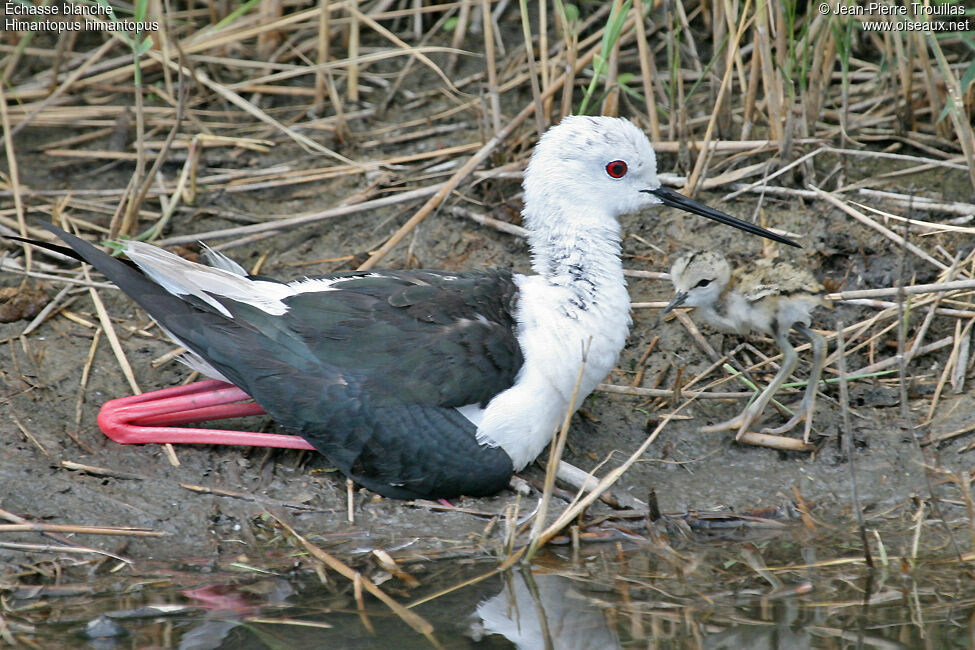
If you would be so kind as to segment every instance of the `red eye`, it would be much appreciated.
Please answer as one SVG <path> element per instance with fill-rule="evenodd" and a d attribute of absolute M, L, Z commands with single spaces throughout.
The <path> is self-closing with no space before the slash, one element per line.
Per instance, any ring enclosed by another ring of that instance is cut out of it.
<path fill-rule="evenodd" d="M 627 164 L 621 160 L 610 161 L 606 166 L 606 170 L 609 176 L 618 179 L 623 177 L 627 172 Z"/>

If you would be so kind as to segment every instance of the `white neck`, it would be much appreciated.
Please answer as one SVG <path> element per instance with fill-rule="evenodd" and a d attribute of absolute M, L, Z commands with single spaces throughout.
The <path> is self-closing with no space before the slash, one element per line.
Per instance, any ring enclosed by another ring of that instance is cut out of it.
<path fill-rule="evenodd" d="M 596 215 L 590 211 L 584 215 L 572 215 L 573 205 L 547 205 L 541 211 L 525 212 L 525 220 L 530 229 L 528 238 L 531 249 L 533 270 L 550 284 L 572 290 L 573 298 L 569 300 L 578 308 L 586 310 L 598 300 L 599 294 L 607 290 L 618 292 L 625 284 L 621 263 L 620 228 L 616 220 L 608 215 Z"/>
<path fill-rule="evenodd" d="M 613 367 L 628 334 L 630 303 L 620 260 L 620 228 L 609 215 L 573 214 L 569 206 L 551 206 L 548 213 L 525 214 L 536 275 L 516 277 L 520 293 L 517 311 L 518 335 L 525 359 L 514 386 L 495 397 L 478 420 L 478 439 L 486 444 L 499 445 L 508 453 L 516 470 L 533 460 L 549 441 L 568 410 L 573 412 Z M 574 404 L 572 398 L 581 367 L 583 370 Z M 588 347 L 588 353 L 583 365 L 583 353 Z"/>

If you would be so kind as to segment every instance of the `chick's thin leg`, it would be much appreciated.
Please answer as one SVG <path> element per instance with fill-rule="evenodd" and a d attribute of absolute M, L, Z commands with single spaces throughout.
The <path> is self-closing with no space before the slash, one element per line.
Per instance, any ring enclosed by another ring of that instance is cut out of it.
<path fill-rule="evenodd" d="M 776 342 L 783 354 L 780 370 L 769 384 L 753 402 L 736 417 L 724 422 L 700 428 L 702 432 L 708 433 L 734 429 L 738 429 L 736 440 L 740 438 L 759 417 L 777 390 L 796 367 L 798 358 L 794 348 L 788 340 L 787 335 L 782 334 L 775 337 Z"/>
<path fill-rule="evenodd" d="M 794 327 L 799 332 L 810 339 L 813 352 L 813 363 L 804 396 L 797 410 L 790 420 L 780 427 L 763 429 L 762 433 L 773 435 L 778 435 L 791 430 L 800 422 L 805 422 L 803 441 L 808 443 L 811 430 L 812 418 L 814 411 L 818 382 L 825 363 L 826 351 L 826 342 L 824 338 L 804 325 L 799 324 Z"/>

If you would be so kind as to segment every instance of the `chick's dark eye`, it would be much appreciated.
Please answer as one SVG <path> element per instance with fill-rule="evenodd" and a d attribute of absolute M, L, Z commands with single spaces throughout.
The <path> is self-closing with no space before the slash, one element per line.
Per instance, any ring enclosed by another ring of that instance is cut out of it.
<path fill-rule="evenodd" d="M 696 288 L 701 288 L 706 287 L 713 281 L 710 279 L 702 279 L 696 284 Z"/>
<path fill-rule="evenodd" d="M 606 171 L 610 177 L 618 179 L 623 177 L 627 172 L 627 164 L 621 160 L 610 161 L 606 166 Z"/>

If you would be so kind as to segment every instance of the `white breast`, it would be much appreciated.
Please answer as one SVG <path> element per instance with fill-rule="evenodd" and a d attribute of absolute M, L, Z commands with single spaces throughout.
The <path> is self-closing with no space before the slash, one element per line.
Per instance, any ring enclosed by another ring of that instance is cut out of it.
<path fill-rule="evenodd" d="M 517 312 L 518 334 L 524 357 L 524 363 L 512 387 L 496 396 L 483 410 L 465 407 L 460 411 L 478 426 L 478 440 L 484 444 L 501 447 L 509 454 L 516 472 L 531 462 L 550 441 L 570 408 L 574 412 L 585 398 L 613 367 L 624 344 L 629 325 L 629 297 L 624 284 L 598 290 L 596 301 L 585 310 L 569 307 L 570 289 L 551 285 L 541 276 L 515 276 L 519 289 L 519 299 Z M 587 344 L 589 349 L 575 402 L 571 400 Z"/>

